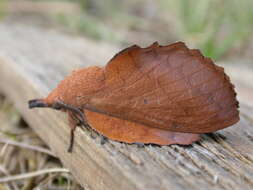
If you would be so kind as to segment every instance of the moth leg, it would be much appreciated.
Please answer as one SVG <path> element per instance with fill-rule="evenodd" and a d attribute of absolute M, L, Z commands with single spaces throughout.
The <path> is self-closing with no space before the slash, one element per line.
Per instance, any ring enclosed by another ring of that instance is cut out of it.
<path fill-rule="evenodd" d="M 92 131 L 92 130 L 88 123 L 87 124 L 87 120 L 85 114 L 84 112 L 81 119 L 80 116 L 75 114 L 75 118 L 76 117 L 78 121 L 77 126 L 84 127 L 84 128 L 89 130 Z"/>
<path fill-rule="evenodd" d="M 93 131 L 95 130 L 92 130 L 90 136 L 92 139 L 96 139 L 96 132 Z"/>
<path fill-rule="evenodd" d="M 70 111 L 68 114 L 69 125 L 71 129 L 70 132 L 70 139 L 69 146 L 67 150 L 68 152 L 72 152 L 74 141 L 74 132 L 76 128 L 78 123 L 77 123 L 78 121 L 74 118 Z"/>
<path fill-rule="evenodd" d="M 137 145 L 138 148 L 144 148 L 145 146 L 145 144 L 144 143 L 140 143 L 136 142 L 138 143 L 132 143 L 136 145 Z"/>
<path fill-rule="evenodd" d="M 100 144 L 103 145 L 107 142 L 108 142 L 108 138 L 101 134 L 100 135 Z"/>
<path fill-rule="evenodd" d="M 58 101 L 54 103 L 53 106 L 54 109 L 63 109 L 69 113 L 69 115 L 70 113 L 72 117 L 75 121 L 76 119 L 76 125 L 79 126 L 83 126 L 89 129 L 90 129 L 90 128 L 87 123 L 87 121 L 85 115 L 82 111 L 82 110 L 77 107 L 71 105 L 65 104 L 65 103 L 61 101 Z"/>
<path fill-rule="evenodd" d="M 90 136 L 92 139 L 96 139 L 97 136 L 100 140 L 100 144 L 103 145 L 108 141 L 108 138 L 100 133 L 93 129 L 92 128 L 90 132 Z"/>
<path fill-rule="evenodd" d="M 68 111 L 69 116 L 70 116 L 73 121 L 71 122 L 74 122 L 76 126 L 82 127 L 86 129 L 91 130 L 91 128 L 88 124 L 86 118 L 85 113 L 80 112 L 80 114 L 77 114 L 77 113 L 70 110 L 71 111 Z"/>
<path fill-rule="evenodd" d="M 69 146 L 67 150 L 70 154 L 71 153 L 73 149 L 74 139 L 74 130 L 76 129 L 71 129 L 70 133 L 71 131 L 70 136 L 70 141 Z"/>

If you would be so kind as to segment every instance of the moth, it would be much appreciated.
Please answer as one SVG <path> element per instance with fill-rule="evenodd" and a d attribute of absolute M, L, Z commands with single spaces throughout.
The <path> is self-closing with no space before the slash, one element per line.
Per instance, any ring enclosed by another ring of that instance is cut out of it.
<path fill-rule="evenodd" d="M 161 46 L 156 42 L 148 47 L 144 48 L 134 45 L 123 50 L 117 54 L 109 61 L 105 67 L 94 66 L 73 71 L 69 76 L 62 80 L 59 84 L 46 98 L 29 100 L 29 108 L 42 107 L 48 107 L 68 113 L 69 124 L 71 131 L 70 143 L 68 151 L 72 151 L 74 136 L 74 131 L 78 125 L 89 126 L 96 131 L 112 140 L 129 143 L 151 143 L 161 145 L 180 144 L 187 145 L 196 141 L 200 138 L 200 134 L 213 132 L 227 127 L 232 125 L 239 121 L 238 103 L 234 87 L 229 78 L 224 72 L 223 68 L 214 64 L 212 60 L 203 56 L 199 50 L 195 49 L 189 49 L 184 43 L 179 42 L 164 46 Z"/>

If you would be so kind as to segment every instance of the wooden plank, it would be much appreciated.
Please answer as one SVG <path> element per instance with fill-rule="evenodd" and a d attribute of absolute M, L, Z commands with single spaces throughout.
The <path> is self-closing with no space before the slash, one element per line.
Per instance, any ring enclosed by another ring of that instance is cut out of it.
<path fill-rule="evenodd" d="M 140 149 L 135 145 L 131 145 L 110 141 L 102 146 L 98 137 L 94 139 L 90 137 L 90 132 L 79 129 L 76 132 L 75 146 L 72 155 L 66 152 L 69 139 L 69 131 L 65 114 L 47 109 L 39 109 L 29 110 L 26 103 L 29 99 L 46 96 L 67 73 L 75 68 L 84 67 L 90 65 L 104 64 L 116 52 L 116 48 L 96 42 L 92 42 L 85 39 L 69 37 L 50 30 L 32 28 L 20 25 L 0 24 L 0 90 L 6 94 L 15 104 L 28 123 L 49 146 L 62 161 L 65 167 L 69 168 L 78 181 L 87 189 L 133 190 L 152 189 L 160 190 L 171 189 L 186 189 L 190 190 L 201 189 L 242 189 L 249 190 L 253 188 L 253 133 L 252 120 L 248 119 L 246 107 L 246 115 L 241 115 L 241 121 L 234 126 L 213 134 L 203 135 L 201 141 L 190 146 L 180 146 L 176 145 L 159 147 L 150 145 Z"/>

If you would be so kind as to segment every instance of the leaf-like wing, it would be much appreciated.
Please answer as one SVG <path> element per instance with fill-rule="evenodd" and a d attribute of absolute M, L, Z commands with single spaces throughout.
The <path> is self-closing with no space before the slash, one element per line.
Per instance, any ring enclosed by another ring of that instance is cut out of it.
<path fill-rule="evenodd" d="M 146 125 L 147 126 L 160 128 L 178 132 L 201 133 L 215 131 L 226 127 L 235 123 L 239 120 L 238 104 L 233 86 L 222 68 L 215 65 L 211 59 L 206 58 L 197 50 L 191 50 L 186 47 L 184 43 L 179 42 L 166 46 L 161 46 L 157 43 L 152 44 L 150 47 L 144 48 L 133 46 L 122 51 L 113 57 L 106 66 L 104 71 L 105 75 L 105 86 L 104 90 L 94 96 L 86 106 L 85 108 L 112 116 Z"/>

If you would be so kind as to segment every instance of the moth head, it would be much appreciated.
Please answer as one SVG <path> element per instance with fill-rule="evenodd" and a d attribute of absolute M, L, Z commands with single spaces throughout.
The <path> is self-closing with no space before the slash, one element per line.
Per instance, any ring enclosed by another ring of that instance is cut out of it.
<path fill-rule="evenodd" d="M 92 96 L 103 88 L 104 84 L 104 72 L 102 68 L 98 67 L 88 67 L 88 68 L 76 70 L 74 71 L 68 76 L 61 81 L 55 89 L 51 91 L 47 97 L 43 99 L 33 99 L 28 102 L 29 108 L 42 107 L 47 107 L 52 108 L 58 110 L 66 111 L 69 107 L 82 108 L 82 106 L 86 104 Z"/>

